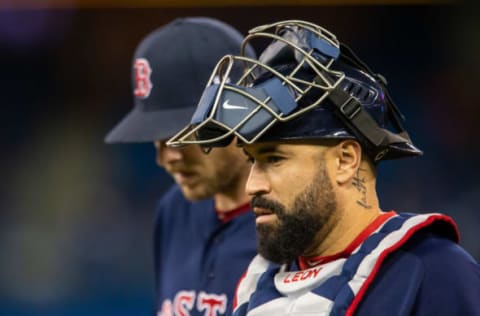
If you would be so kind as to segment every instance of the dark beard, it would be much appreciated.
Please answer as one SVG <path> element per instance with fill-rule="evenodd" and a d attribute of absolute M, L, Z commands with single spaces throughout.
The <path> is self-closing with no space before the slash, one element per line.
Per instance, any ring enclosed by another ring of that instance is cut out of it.
<path fill-rule="evenodd" d="M 279 264 L 289 263 L 301 256 L 306 254 L 306 251 L 315 247 L 316 236 L 319 236 L 321 231 L 330 230 L 327 226 L 327 224 L 336 210 L 336 202 L 332 187 L 323 164 L 317 172 L 316 176 L 310 185 L 301 193 L 295 198 L 292 210 L 286 211 L 285 207 L 279 203 L 266 199 L 261 196 L 255 196 L 252 200 L 252 207 L 256 206 L 267 209 L 277 215 L 278 221 L 272 224 L 260 224 L 256 226 L 257 234 L 257 250 L 266 259 Z"/>

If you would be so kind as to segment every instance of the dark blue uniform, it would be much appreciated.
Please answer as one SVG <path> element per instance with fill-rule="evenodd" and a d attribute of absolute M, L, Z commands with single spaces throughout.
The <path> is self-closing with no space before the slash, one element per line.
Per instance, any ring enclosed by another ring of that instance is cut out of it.
<path fill-rule="evenodd" d="M 419 215 L 389 212 L 381 216 L 364 231 L 345 251 L 333 256 L 303 259 L 288 265 L 276 266 L 258 255 L 251 263 L 245 276 L 238 287 L 235 305 L 235 316 L 284 315 L 377 316 L 446 316 L 459 315 L 480 316 L 480 267 L 462 248 L 457 245 L 458 237 L 455 225 L 451 219 L 441 214 L 431 214 Z"/>
<path fill-rule="evenodd" d="M 205 315 L 209 316 L 231 314 L 233 296 L 239 279 L 256 253 L 256 237 L 254 213 L 245 205 L 229 213 L 227 218 L 220 220 L 212 199 L 190 202 L 184 198 L 179 187 L 174 185 L 160 201 L 155 224 L 154 244 L 158 315 Z"/>

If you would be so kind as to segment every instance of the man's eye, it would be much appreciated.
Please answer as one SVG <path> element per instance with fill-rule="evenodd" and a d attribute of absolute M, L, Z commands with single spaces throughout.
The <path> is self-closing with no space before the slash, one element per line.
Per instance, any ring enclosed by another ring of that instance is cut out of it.
<path fill-rule="evenodd" d="M 282 157 L 276 156 L 270 156 L 268 157 L 267 157 L 266 161 L 269 163 L 277 163 L 281 161 L 282 159 Z"/>

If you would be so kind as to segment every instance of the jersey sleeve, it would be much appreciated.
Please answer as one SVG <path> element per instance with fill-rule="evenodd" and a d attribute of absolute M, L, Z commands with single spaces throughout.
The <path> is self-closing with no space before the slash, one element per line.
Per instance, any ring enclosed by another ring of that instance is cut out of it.
<path fill-rule="evenodd" d="M 480 315 L 480 268 L 473 258 L 454 242 L 446 238 L 440 237 L 430 233 L 414 236 L 405 247 L 395 253 L 386 260 L 374 282 L 369 289 L 355 314 L 356 316 L 379 315 L 392 315 L 405 316 L 410 315 L 423 316 Z"/>
<path fill-rule="evenodd" d="M 422 257 L 422 262 L 424 266 L 424 275 L 414 308 L 415 314 L 420 316 L 427 315 L 436 315 L 440 316 L 455 315 L 480 315 L 480 267 L 468 253 L 455 243 L 435 238 L 433 238 L 416 249 L 416 253 L 426 253 Z"/>

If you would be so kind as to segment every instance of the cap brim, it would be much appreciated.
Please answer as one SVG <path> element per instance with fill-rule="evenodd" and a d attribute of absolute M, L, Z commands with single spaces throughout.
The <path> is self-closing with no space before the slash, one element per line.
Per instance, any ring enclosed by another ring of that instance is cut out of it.
<path fill-rule="evenodd" d="M 135 107 L 108 133 L 105 139 L 105 143 L 119 143 L 142 142 L 152 142 L 158 140 L 168 139 L 187 125 L 188 125 L 196 107 L 186 107 L 168 110 L 144 112 L 139 107 Z"/>

